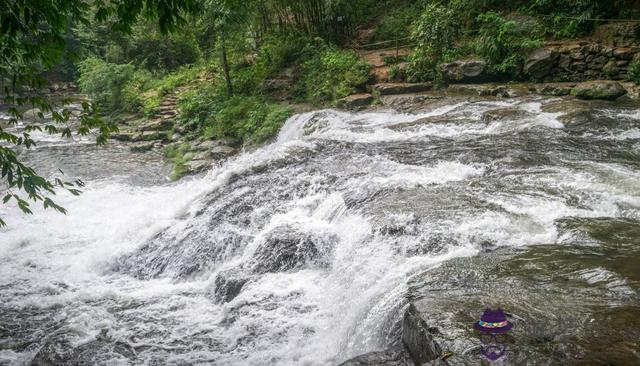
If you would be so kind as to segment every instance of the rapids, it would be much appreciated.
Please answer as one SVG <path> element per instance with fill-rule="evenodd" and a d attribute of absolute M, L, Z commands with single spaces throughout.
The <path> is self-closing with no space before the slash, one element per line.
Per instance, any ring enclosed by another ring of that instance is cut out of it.
<path fill-rule="evenodd" d="M 44 135 L 35 150 L 21 153 L 25 159 L 49 175 L 62 168 L 67 176 L 83 178 L 87 185 L 80 197 L 59 193 L 56 200 L 70 211 L 66 216 L 37 209 L 34 216 L 22 216 L 14 206 L 0 206 L 0 215 L 9 225 L 0 230 L 0 364 L 27 365 L 35 358 L 87 364 L 334 365 L 358 354 L 380 350 L 398 341 L 398 321 L 406 304 L 407 279 L 452 258 L 470 256 L 500 247 L 571 244 L 575 238 L 560 229 L 557 222 L 573 218 L 619 218 L 640 221 L 640 114 L 635 106 L 608 104 L 580 104 L 563 107 L 561 99 L 524 99 L 455 101 L 410 115 L 389 110 L 359 113 L 324 110 L 296 115 L 288 120 L 274 143 L 216 165 L 208 173 L 170 184 L 160 152 L 130 153 L 127 146 L 114 143 L 98 148 L 85 141 L 48 140 Z M 586 282 L 603 275 L 621 278 L 617 273 L 585 274 Z M 492 111 L 509 109 L 517 112 L 489 119 Z"/>

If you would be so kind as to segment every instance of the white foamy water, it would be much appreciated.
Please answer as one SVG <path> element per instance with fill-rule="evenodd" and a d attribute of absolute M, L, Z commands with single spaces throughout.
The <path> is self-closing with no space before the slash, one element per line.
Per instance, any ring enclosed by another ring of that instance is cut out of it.
<path fill-rule="evenodd" d="M 607 131 L 588 135 L 558 121 L 560 114 L 540 112 L 541 101 L 512 101 L 454 104 L 415 115 L 386 111 L 356 114 L 326 110 L 296 115 L 287 121 L 274 144 L 236 157 L 200 176 L 165 185 L 133 185 L 107 179 L 90 180 L 82 197 L 61 194 L 56 198 L 69 212 L 67 216 L 37 209 L 34 216 L 22 216 L 11 206 L 0 206 L 0 214 L 10 226 L 0 229 L 0 297 L 8 318 L 0 317 L 4 329 L 22 323 L 21 329 L 7 334 L 25 347 L 0 349 L 0 363 L 26 365 L 47 345 L 61 344 L 61 349 L 85 349 L 84 356 L 66 355 L 71 361 L 83 356 L 95 364 L 334 365 L 358 354 L 386 348 L 396 337 L 391 330 L 402 313 L 407 277 L 455 257 L 474 255 L 489 247 L 563 243 L 556 221 L 569 217 L 640 217 L 640 192 L 636 183 L 640 172 L 625 161 L 608 162 L 602 151 L 614 154 L 627 148 L 611 144 Z M 506 107 L 521 108 L 525 116 L 486 123 L 481 118 L 486 111 Z M 219 299 L 227 288 L 221 279 L 242 278 L 242 287 L 226 300 Z M 616 275 L 595 269 L 582 277 L 593 283 Z M 575 135 L 577 146 L 599 144 L 596 149 L 573 149 L 566 139 Z M 614 126 L 628 135 L 622 142 L 634 143 L 633 127 Z"/>

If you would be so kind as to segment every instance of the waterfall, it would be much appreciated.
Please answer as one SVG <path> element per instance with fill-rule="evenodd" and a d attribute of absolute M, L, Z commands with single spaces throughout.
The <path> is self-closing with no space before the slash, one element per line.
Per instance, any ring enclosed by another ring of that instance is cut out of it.
<path fill-rule="evenodd" d="M 156 363 L 236 365 L 331 365 L 365 352 L 383 349 L 398 339 L 392 329 L 402 314 L 407 278 L 454 257 L 469 256 L 499 247 L 560 243 L 570 240 L 559 234 L 556 221 L 569 217 L 640 217 L 638 113 L 621 107 L 600 107 L 568 120 L 563 113 L 547 112 L 546 105 L 556 100 L 512 100 L 453 103 L 412 115 L 387 110 L 355 114 L 326 109 L 292 116 L 273 143 L 231 159 L 202 175 L 166 184 L 160 179 L 132 179 L 142 175 L 162 174 L 162 170 L 144 170 L 148 163 L 128 154 L 122 168 L 110 175 L 86 169 L 125 150 L 102 149 L 76 142 L 44 144 L 29 157 L 44 164 L 79 157 L 71 170 L 89 176 L 84 194 L 77 198 L 60 192 L 57 199 L 69 212 L 67 216 L 36 209 L 34 216 L 23 216 L 11 207 L 0 206 L 0 215 L 11 225 L 0 230 L 0 334 L 23 346 L 0 347 L 0 363 L 23 365 L 44 353 L 68 360 L 97 364 Z M 79 158 L 88 150 L 95 161 Z"/>

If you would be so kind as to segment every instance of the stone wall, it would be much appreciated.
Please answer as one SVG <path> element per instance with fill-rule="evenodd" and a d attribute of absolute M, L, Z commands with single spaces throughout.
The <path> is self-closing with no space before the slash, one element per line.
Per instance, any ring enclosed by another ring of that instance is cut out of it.
<path fill-rule="evenodd" d="M 567 44 L 550 44 L 531 53 L 525 63 L 524 73 L 534 79 L 546 81 L 579 81 L 600 79 L 627 80 L 630 63 L 634 60 L 640 60 L 640 46 L 615 47 L 598 43 L 582 42 Z"/>

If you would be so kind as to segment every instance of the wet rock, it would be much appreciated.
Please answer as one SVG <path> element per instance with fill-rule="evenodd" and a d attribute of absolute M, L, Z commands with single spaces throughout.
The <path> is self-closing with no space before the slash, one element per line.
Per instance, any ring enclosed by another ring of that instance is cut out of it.
<path fill-rule="evenodd" d="M 398 347 L 383 351 L 377 352 L 373 352 L 358 356 L 348 360 L 338 365 L 339 366 L 414 366 L 414 364 L 406 350 L 402 347 Z"/>
<path fill-rule="evenodd" d="M 485 81 L 487 78 L 487 63 L 482 60 L 467 60 L 465 61 L 457 61 L 450 63 L 444 64 L 441 66 L 441 70 L 447 82 L 458 82 L 469 83 Z"/>
<path fill-rule="evenodd" d="M 448 86 L 447 93 L 468 95 L 483 96 L 495 96 L 508 97 L 508 89 L 505 85 L 483 84 L 453 84 Z"/>
<path fill-rule="evenodd" d="M 534 78 L 541 79 L 547 76 L 558 60 L 559 54 L 553 48 L 543 48 L 537 50 L 530 54 L 526 61 L 525 60 L 524 72 Z"/>
<path fill-rule="evenodd" d="M 613 81 L 591 81 L 581 83 L 572 89 L 571 94 L 572 95 L 580 99 L 595 99 L 614 100 L 628 93 L 620 83 Z"/>
<path fill-rule="evenodd" d="M 32 108 L 22 113 L 22 118 L 27 121 L 33 121 L 41 118 L 39 114 L 43 114 L 39 108 Z"/>
<path fill-rule="evenodd" d="M 122 141 L 126 142 L 133 141 L 135 135 L 131 132 L 127 132 L 121 131 L 122 132 L 112 133 L 110 134 L 110 138 L 118 141 Z"/>
<path fill-rule="evenodd" d="M 402 339 L 412 359 L 416 365 L 421 365 L 440 358 L 442 354 L 442 350 L 440 346 L 434 339 L 433 334 L 435 330 L 429 327 L 426 322 L 412 303 L 407 309 L 403 318 L 403 328 Z"/>
<path fill-rule="evenodd" d="M 130 151 L 136 153 L 142 153 L 147 152 L 151 150 L 155 147 L 156 147 L 156 143 L 152 142 L 138 142 L 140 143 L 135 143 L 130 146 Z"/>
<path fill-rule="evenodd" d="M 565 96 L 570 94 L 572 89 L 577 84 L 573 83 L 547 83 L 545 84 L 537 85 L 532 89 L 538 94 L 548 96 Z"/>
<path fill-rule="evenodd" d="M 356 110 L 367 106 L 371 104 L 374 100 L 373 96 L 370 94 L 354 94 L 338 100 L 337 105 L 338 108 L 349 110 Z"/>
<path fill-rule="evenodd" d="M 333 237 L 322 237 L 323 233 L 308 233 L 297 230 L 287 226 L 276 227 L 272 232 L 267 234 L 263 242 L 259 245 L 254 254 L 252 268 L 253 272 L 259 274 L 273 272 L 279 272 L 302 268 L 308 264 L 322 264 L 322 254 L 331 244 L 336 239 Z"/>
<path fill-rule="evenodd" d="M 222 159 L 230 156 L 235 154 L 237 151 L 237 149 L 230 146 L 221 145 L 219 146 L 213 147 L 213 148 L 209 150 L 209 153 L 213 158 L 218 159 Z"/>
<path fill-rule="evenodd" d="M 185 174 L 193 174 L 201 172 L 209 168 L 213 164 L 212 160 L 204 159 L 192 159 L 185 163 L 184 166 L 186 170 Z"/>
<path fill-rule="evenodd" d="M 206 140 L 196 145 L 195 144 L 195 148 L 199 150 L 209 150 L 219 146 L 227 146 L 236 148 L 240 146 L 242 142 L 240 140 L 229 138 L 221 138 L 223 139 L 210 140 Z"/>
<path fill-rule="evenodd" d="M 32 360 L 29 364 L 30 366 L 75 365 L 91 366 L 99 363 L 100 357 L 106 354 L 110 354 L 112 363 L 126 363 L 135 358 L 135 350 L 127 343 L 120 341 L 115 341 L 106 336 L 106 329 L 94 340 L 83 344 L 79 346 L 75 346 L 66 339 L 49 340 L 40 348 Z"/>
<path fill-rule="evenodd" d="M 514 107 L 507 107 L 486 111 L 482 116 L 482 122 L 489 123 L 504 120 L 514 120 L 525 117 L 528 113 L 521 109 Z"/>
<path fill-rule="evenodd" d="M 385 83 L 381 84 L 377 84 L 373 86 L 373 92 L 378 94 L 382 96 L 384 95 L 407 94 L 425 92 L 431 90 L 434 86 L 430 83 Z"/>
<path fill-rule="evenodd" d="M 53 341 L 47 342 L 40 348 L 32 360 L 29 364 L 31 366 L 39 366 L 62 365 L 68 365 L 73 357 L 73 347 L 69 341 L 61 340 L 57 342 Z"/>
<path fill-rule="evenodd" d="M 249 275 L 241 269 L 234 268 L 226 271 L 221 271 L 214 280 L 215 288 L 214 296 L 217 303 L 225 303 L 235 299 L 241 291 L 243 287 L 250 279 Z"/>
<path fill-rule="evenodd" d="M 585 345 L 581 340 L 593 337 L 586 354 L 592 357 L 590 364 L 625 364 L 636 356 L 630 349 L 596 353 L 615 345 L 622 339 L 637 339 L 639 313 L 637 292 L 618 291 L 608 283 L 618 283 L 620 277 L 602 268 L 617 268 L 619 259 L 587 260 L 609 249 L 578 248 L 561 245 L 551 246 L 546 245 L 519 250 L 498 249 L 468 258 L 460 258 L 446 262 L 440 267 L 415 276 L 410 280 L 407 295 L 411 302 L 404 325 L 413 335 L 418 328 L 425 334 L 420 342 L 404 340 L 407 347 L 430 350 L 429 343 L 433 340 L 446 352 L 454 353 L 447 361 L 452 364 L 477 364 L 483 355 L 472 350 L 480 345 L 480 340 L 472 325 L 478 319 L 485 308 L 502 308 L 513 325 L 511 343 L 507 345 L 509 351 L 502 360 L 505 365 L 571 364 L 576 351 Z M 594 308 L 593 303 L 605 303 L 609 301 L 620 302 L 615 310 L 603 310 L 607 306 Z M 584 231 L 585 221 L 572 224 Z M 593 283 L 587 279 L 596 276 L 599 282 Z M 598 362 L 592 361 L 599 356 L 605 356 Z"/>

